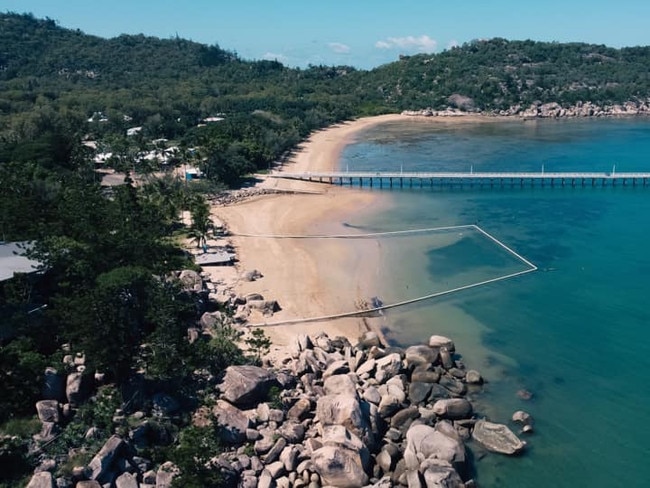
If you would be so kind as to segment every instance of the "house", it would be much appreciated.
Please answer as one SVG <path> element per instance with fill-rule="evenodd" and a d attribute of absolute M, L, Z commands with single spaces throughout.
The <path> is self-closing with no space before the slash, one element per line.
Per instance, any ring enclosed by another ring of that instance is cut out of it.
<path fill-rule="evenodd" d="M 8 243 L 0 242 L 0 282 L 12 279 L 14 275 L 22 273 L 27 274 L 35 273 L 42 264 L 38 261 L 34 260 L 22 255 L 25 251 L 31 247 L 30 242 L 24 241 L 22 242 L 16 242 Z"/>

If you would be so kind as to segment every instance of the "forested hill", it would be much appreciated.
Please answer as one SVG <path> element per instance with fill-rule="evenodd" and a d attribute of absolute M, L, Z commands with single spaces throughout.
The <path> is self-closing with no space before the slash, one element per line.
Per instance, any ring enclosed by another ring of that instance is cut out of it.
<path fill-rule="evenodd" d="M 617 49 L 604 46 L 578 43 L 561 44 L 530 41 L 509 41 L 502 38 L 483 41 L 475 41 L 435 55 L 420 55 L 402 58 L 400 61 L 382 66 L 368 74 L 373 85 L 383 84 L 385 98 L 394 100 L 401 108 L 430 106 L 438 109 L 449 104 L 449 97 L 455 94 L 457 100 L 467 99 L 463 108 L 485 110 L 505 109 L 517 105 L 527 106 L 535 102 L 547 103 L 556 102 L 564 106 L 588 101 L 603 105 L 647 98 L 650 94 L 650 47 L 636 47 Z"/>
<path fill-rule="evenodd" d="M 410 56 L 369 71 L 356 70 L 350 67 L 312 67 L 304 70 L 287 68 L 275 61 L 247 61 L 228 51 L 178 38 L 167 39 L 125 35 L 108 40 L 59 27 L 54 21 L 37 19 L 29 15 L 0 14 L 0 109 L 3 116 L 32 110 L 35 105 L 50 105 L 58 111 L 62 108 L 86 118 L 96 111 L 116 111 L 127 114 L 140 124 L 156 114 L 165 122 L 165 131 L 173 131 L 171 120 L 186 120 L 187 124 L 215 113 L 250 112 L 254 110 L 268 110 L 291 116 L 309 117 L 311 126 L 361 114 L 430 107 L 438 109 L 456 105 L 475 110 L 500 110 L 514 105 L 556 101 L 566 106 L 587 100 L 601 104 L 622 102 L 649 96 L 650 47 L 615 49 L 597 45 L 548 43 L 497 39 L 471 42 L 438 54 Z"/>

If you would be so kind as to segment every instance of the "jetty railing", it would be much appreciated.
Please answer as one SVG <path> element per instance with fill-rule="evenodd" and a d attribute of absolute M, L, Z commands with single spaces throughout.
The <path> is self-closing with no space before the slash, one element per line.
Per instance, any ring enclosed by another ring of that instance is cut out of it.
<path fill-rule="evenodd" d="M 346 171 L 342 172 L 308 172 L 302 173 L 280 172 L 269 174 L 265 177 L 308 181 L 341 185 L 379 187 L 397 187 L 452 186 L 488 186 L 492 187 L 557 186 L 587 187 L 606 186 L 650 186 L 650 172 L 486 172 L 389 172 Z"/>

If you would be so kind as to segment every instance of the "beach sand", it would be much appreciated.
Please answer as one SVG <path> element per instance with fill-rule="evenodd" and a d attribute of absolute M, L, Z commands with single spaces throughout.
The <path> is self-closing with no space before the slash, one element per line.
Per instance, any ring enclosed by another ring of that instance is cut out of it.
<path fill-rule="evenodd" d="M 389 200 L 369 191 L 318 183 L 267 178 L 257 186 L 297 192 L 259 196 L 230 206 L 214 206 L 212 212 L 214 217 L 224 222 L 232 235 L 229 239 L 236 250 L 238 259 L 233 288 L 238 295 L 258 293 L 268 300 L 277 300 L 282 310 L 269 317 L 254 312 L 249 319 L 249 325 L 262 325 L 278 351 L 289 344 L 297 334 L 305 333 L 313 336 L 324 330 L 330 336 L 345 336 L 354 343 L 362 332 L 371 328 L 381 333 L 381 320 L 356 317 L 283 325 L 272 325 L 278 322 L 351 312 L 359 309 L 376 295 L 378 268 L 381 261 L 381 244 L 375 239 L 281 239 L 265 237 L 245 237 L 240 234 L 252 234 L 258 236 L 333 234 L 351 234 L 355 231 L 344 225 L 344 221 L 371 211 L 381 211 L 380 205 L 388 205 Z M 491 120 L 485 117 L 423 118 L 392 114 L 365 118 L 333 126 L 314 133 L 278 171 L 295 172 L 331 171 L 337 169 L 341 152 L 359 132 L 387 122 L 404 121 L 415 123 L 447 123 L 452 124 Z M 250 283 L 241 279 L 244 273 L 256 269 L 264 276 Z M 208 268 L 214 279 L 222 278 L 220 268 Z M 233 280 L 232 275 L 224 281 Z"/>

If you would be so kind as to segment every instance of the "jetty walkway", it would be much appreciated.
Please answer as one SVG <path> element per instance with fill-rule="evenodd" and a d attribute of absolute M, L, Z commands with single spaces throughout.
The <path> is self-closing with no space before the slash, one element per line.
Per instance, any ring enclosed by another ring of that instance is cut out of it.
<path fill-rule="evenodd" d="M 466 186 L 492 187 L 557 186 L 587 187 L 606 186 L 650 186 L 650 172 L 503 172 L 364 172 L 346 171 L 344 172 L 313 172 L 301 173 L 279 172 L 266 175 L 266 177 L 299 180 L 342 185 L 399 188 L 407 187 Z"/>

